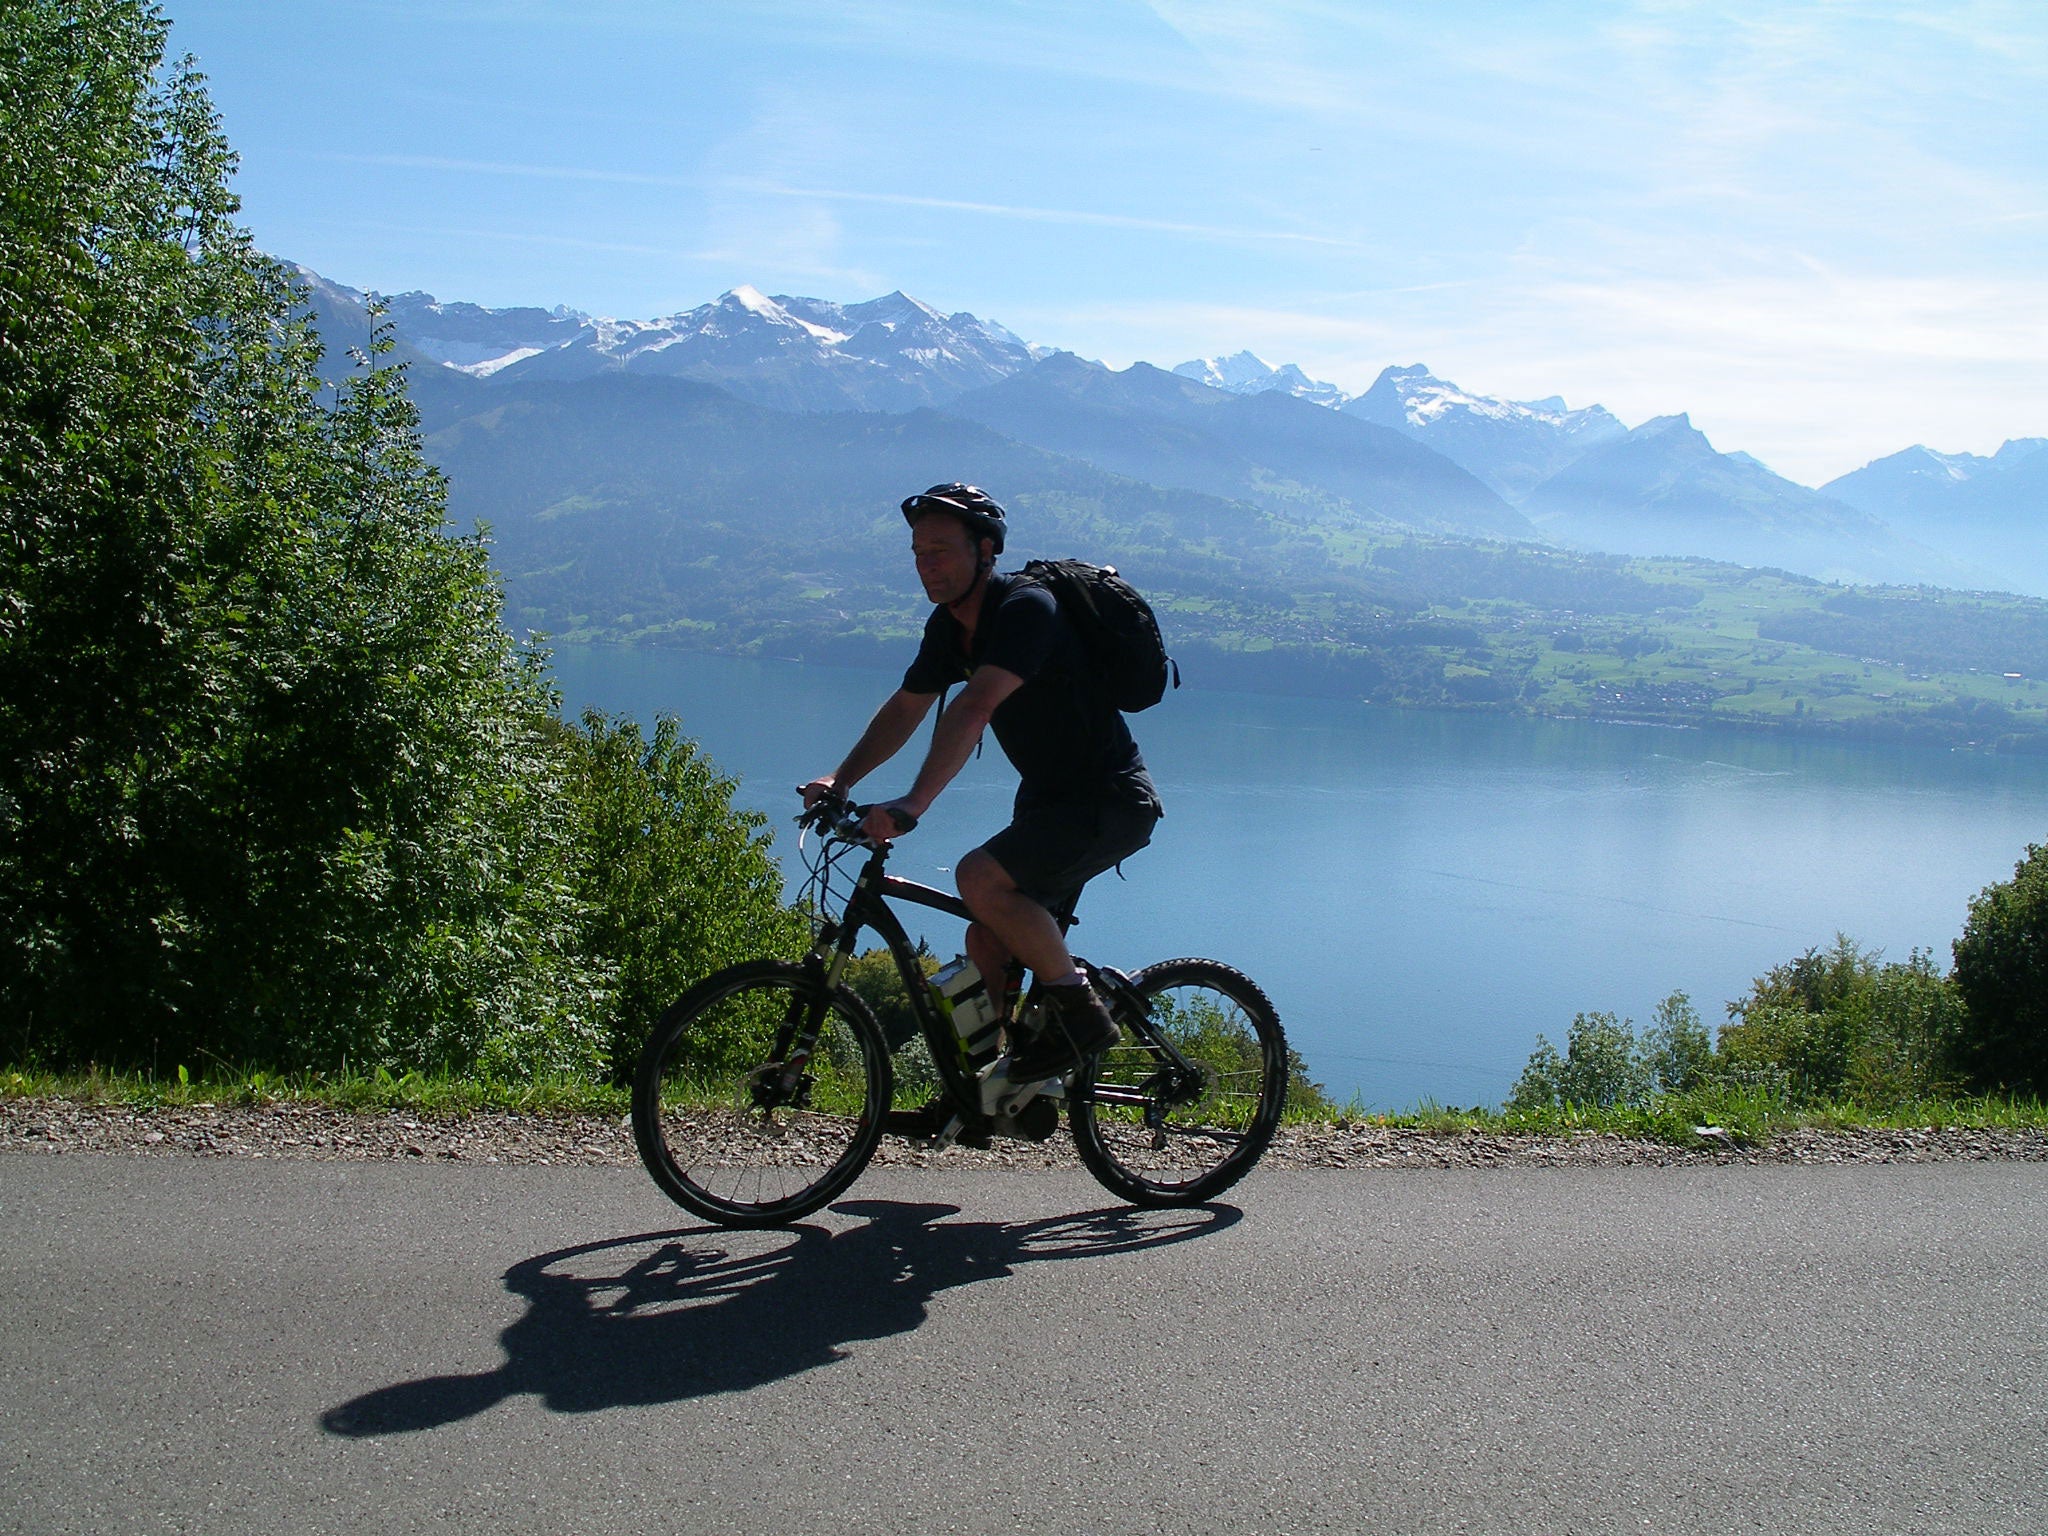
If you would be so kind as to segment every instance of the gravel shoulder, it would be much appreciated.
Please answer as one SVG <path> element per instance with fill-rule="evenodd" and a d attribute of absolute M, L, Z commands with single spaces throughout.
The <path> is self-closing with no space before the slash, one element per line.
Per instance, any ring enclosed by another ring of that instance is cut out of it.
<path fill-rule="evenodd" d="M 348 1160 L 444 1160 L 492 1164 L 601 1166 L 638 1164 L 629 1126 L 620 1118 L 480 1112 L 442 1119 L 404 1111 L 363 1113 L 305 1104 L 167 1106 L 151 1108 L 49 1099 L 0 1099 L 0 1153 Z M 1703 1139 L 1696 1148 L 1616 1135 L 1589 1133 L 1547 1136 L 1431 1131 L 1342 1122 L 1283 1128 L 1264 1161 L 1274 1167 L 1434 1168 L 1742 1164 L 1917 1163 L 1944 1161 L 2048 1161 L 2048 1131 L 1928 1129 L 1791 1132 L 1749 1149 Z M 885 1137 L 875 1161 L 882 1164 L 1072 1168 L 1072 1145 L 1063 1131 L 1045 1143 L 1000 1142 L 988 1152 L 956 1147 L 944 1151 Z"/>

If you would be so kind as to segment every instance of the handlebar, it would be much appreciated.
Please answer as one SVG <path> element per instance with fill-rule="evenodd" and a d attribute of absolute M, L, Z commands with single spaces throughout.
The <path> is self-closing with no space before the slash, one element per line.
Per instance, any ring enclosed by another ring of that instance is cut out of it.
<path fill-rule="evenodd" d="M 875 842 L 865 832 L 863 824 L 870 807 L 858 805 L 838 794 L 825 794 L 795 818 L 801 828 L 814 828 L 829 836 L 850 842 L 873 846 Z M 888 812 L 900 835 L 907 834 L 918 826 L 918 817 L 892 809 Z"/>

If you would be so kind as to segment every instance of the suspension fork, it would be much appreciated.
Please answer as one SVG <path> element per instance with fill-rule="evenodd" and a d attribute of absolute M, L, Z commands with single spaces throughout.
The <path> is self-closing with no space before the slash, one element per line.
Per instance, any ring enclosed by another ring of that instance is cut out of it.
<path fill-rule="evenodd" d="M 831 969 L 823 957 L 811 953 L 802 963 L 804 981 L 790 995 L 768 1059 L 753 1075 L 753 1100 L 758 1109 L 769 1110 L 792 1104 L 802 1107 L 809 1079 L 809 1066 L 814 1056 L 832 996 Z"/>

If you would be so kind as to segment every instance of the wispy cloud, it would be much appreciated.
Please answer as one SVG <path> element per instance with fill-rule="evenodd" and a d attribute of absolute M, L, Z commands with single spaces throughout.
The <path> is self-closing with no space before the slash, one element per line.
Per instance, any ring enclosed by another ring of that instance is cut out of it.
<path fill-rule="evenodd" d="M 542 180 L 654 186 L 673 188 L 700 188 L 705 184 L 701 178 L 615 170 L 583 166 L 555 166 L 403 154 L 364 154 L 336 151 L 322 153 L 318 158 L 336 162 L 444 172 L 461 175 L 486 175 Z"/>
<path fill-rule="evenodd" d="M 522 246 L 645 256 L 671 260 L 705 261 L 719 259 L 719 253 L 693 251 L 672 246 L 590 239 L 531 231 L 448 226 L 436 227 L 369 220 L 352 220 L 353 227 L 436 240 L 478 240 Z"/>
<path fill-rule="evenodd" d="M 1216 226 L 1090 210 L 1035 207 L 907 193 L 787 185 L 770 181 L 728 176 L 709 177 L 623 171 L 584 166 L 556 166 L 417 155 L 331 152 L 322 157 L 339 162 L 472 175 L 750 193 L 781 199 L 920 208 L 1026 222 L 1131 229 L 1205 240 L 1288 243 L 1352 250 L 1366 249 L 1359 242 L 1301 231 Z"/>
<path fill-rule="evenodd" d="M 1096 211 L 1022 206 L 903 193 L 872 192 L 846 189 L 803 188 L 735 179 L 731 186 L 772 196 L 838 202 L 923 208 L 1029 222 L 1133 229 L 1207 240 L 1293 243 L 1345 249 L 1365 249 L 1358 242 L 1298 231 L 1223 227 Z"/>

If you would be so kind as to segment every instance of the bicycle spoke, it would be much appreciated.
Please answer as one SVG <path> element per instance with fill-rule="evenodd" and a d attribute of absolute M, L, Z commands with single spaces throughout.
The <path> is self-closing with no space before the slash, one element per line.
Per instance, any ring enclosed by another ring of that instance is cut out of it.
<path fill-rule="evenodd" d="M 1075 1122 L 1077 1150 L 1105 1186 L 1141 1204 L 1187 1203 L 1209 1198 L 1242 1177 L 1269 1143 L 1284 1101 L 1286 1065 L 1284 1038 L 1265 996 L 1244 976 L 1215 962 L 1183 959 L 1148 968 L 1132 979 L 1134 991 L 1146 1001 L 1147 1017 L 1123 1044 L 1108 1051 L 1080 1086 Z"/>
<path fill-rule="evenodd" d="M 852 1181 L 872 1153 L 889 1093 L 886 1048 L 863 1004 L 843 990 L 821 1004 L 812 972 L 776 962 L 756 962 L 711 978 L 676 1006 L 644 1056 L 634 1092 L 634 1126 L 644 1160 L 666 1193 L 700 1215 L 731 1224 L 759 1224 L 790 1219 L 822 1205 Z M 802 1069 L 793 1073 L 782 1064 L 802 1056 Z"/>

